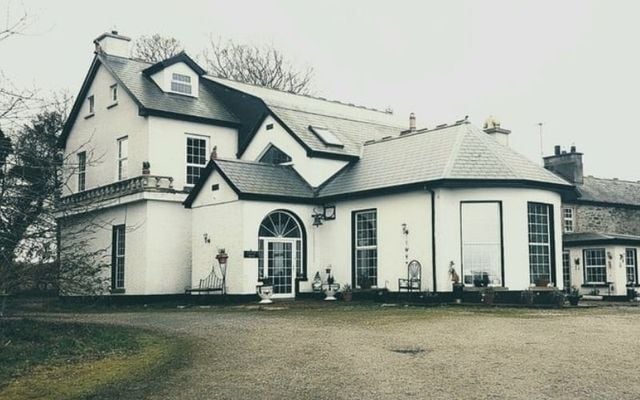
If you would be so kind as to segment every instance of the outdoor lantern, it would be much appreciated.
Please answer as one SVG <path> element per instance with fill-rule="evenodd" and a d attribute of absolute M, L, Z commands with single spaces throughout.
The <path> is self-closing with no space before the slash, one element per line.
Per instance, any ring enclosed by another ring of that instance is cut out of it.
<path fill-rule="evenodd" d="M 226 273 L 228 257 L 229 257 L 225 250 L 226 249 L 219 249 L 218 253 L 215 258 L 216 258 L 219 264 L 222 276 L 222 280 L 223 294 L 226 294 Z"/>
<path fill-rule="evenodd" d="M 320 226 L 323 224 L 324 216 L 324 210 L 321 210 L 315 207 L 314 206 L 312 217 L 314 220 L 312 225 L 316 227 Z"/>

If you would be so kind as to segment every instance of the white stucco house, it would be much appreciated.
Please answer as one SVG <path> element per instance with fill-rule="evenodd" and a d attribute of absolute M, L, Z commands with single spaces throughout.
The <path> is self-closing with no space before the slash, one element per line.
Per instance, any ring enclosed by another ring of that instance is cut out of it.
<path fill-rule="evenodd" d="M 296 297 L 312 291 L 313 276 L 329 267 L 337 283 L 399 291 L 399 279 L 407 277 L 407 263 L 413 259 L 421 263 L 420 290 L 434 292 L 452 292 L 452 267 L 466 288 L 480 285 L 521 291 L 542 280 L 562 288 L 562 201 L 575 197 L 575 186 L 508 148 L 509 131 L 492 125 L 481 131 L 465 119 L 427 129 L 415 128 L 415 119 L 400 121 L 391 113 L 314 97 L 297 95 L 212 77 L 184 53 L 153 65 L 129 57 L 129 39 L 114 32 L 96 38 L 96 53 L 62 136 L 71 184 L 60 199 L 62 228 L 61 238 L 87 215 L 103 220 L 105 228 L 96 232 L 91 245 L 111 249 L 111 290 L 108 294 L 121 296 L 181 294 L 199 284 L 217 264 L 215 257 L 221 248 L 229 255 L 225 291 L 231 295 L 255 295 L 260 279 L 271 278 L 276 297 Z"/>

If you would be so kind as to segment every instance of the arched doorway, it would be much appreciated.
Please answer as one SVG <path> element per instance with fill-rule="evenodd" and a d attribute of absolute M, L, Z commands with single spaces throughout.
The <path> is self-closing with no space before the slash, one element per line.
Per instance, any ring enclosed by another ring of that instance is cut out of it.
<path fill-rule="evenodd" d="M 298 218 L 293 213 L 283 210 L 276 210 L 267 215 L 261 222 L 258 235 L 259 239 L 259 279 L 269 278 L 273 284 L 275 297 L 292 297 L 295 293 L 295 277 L 304 277 L 304 229 Z"/>

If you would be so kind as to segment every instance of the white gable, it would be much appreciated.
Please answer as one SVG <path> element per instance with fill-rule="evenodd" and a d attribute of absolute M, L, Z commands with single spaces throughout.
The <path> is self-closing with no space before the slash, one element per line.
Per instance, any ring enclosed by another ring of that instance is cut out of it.
<path fill-rule="evenodd" d="M 183 62 L 179 62 L 165 68 L 152 75 L 151 78 L 164 92 L 174 93 L 182 95 L 188 95 L 194 97 L 198 97 L 199 85 L 199 75 Z M 185 88 L 190 87 L 190 93 L 186 93 L 174 85 L 180 85 L 179 87 Z"/>
<path fill-rule="evenodd" d="M 291 164 L 296 171 L 312 186 L 316 187 L 320 185 L 341 169 L 348 162 L 344 161 L 315 157 L 309 157 L 305 149 L 273 118 L 269 116 L 265 120 L 242 155 L 241 159 L 249 161 L 259 161 L 261 157 L 269 146 L 273 145 L 291 157 Z"/>

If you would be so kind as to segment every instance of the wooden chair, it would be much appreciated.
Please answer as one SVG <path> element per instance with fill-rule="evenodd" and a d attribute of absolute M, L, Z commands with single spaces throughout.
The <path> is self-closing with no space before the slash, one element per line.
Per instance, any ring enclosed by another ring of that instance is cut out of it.
<path fill-rule="evenodd" d="M 409 292 L 417 291 L 421 291 L 421 264 L 416 260 L 412 260 L 407 267 L 407 278 L 405 279 L 402 278 L 398 279 L 398 283 L 399 291 L 405 290 Z"/>

